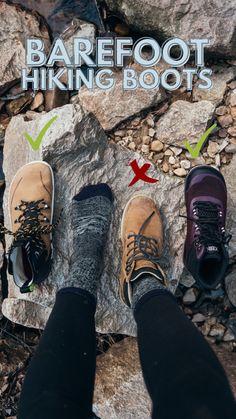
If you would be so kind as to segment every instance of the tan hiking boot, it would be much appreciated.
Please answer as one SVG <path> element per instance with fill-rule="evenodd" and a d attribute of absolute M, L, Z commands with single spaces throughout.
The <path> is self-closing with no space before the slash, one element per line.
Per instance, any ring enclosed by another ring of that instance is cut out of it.
<path fill-rule="evenodd" d="M 20 289 L 22 293 L 32 291 L 34 284 L 38 284 L 44 280 L 49 274 L 51 267 L 51 255 L 52 251 L 51 238 L 51 226 L 53 214 L 54 188 L 54 179 L 51 167 L 45 162 L 32 162 L 19 169 L 14 178 L 11 184 L 9 194 L 9 207 L 12 229 L 14 237 L 13 242 L 9 251 L 8 264 L 9 273 L 13 276 L 15 283 Z"/>
<path fill-rule="evenodd" d="M 161 255 L 163 246 L 163 229 L 160 214 L 152 199 L 145 196 L 135 196 L 127 204 L 123 214 L 121 229 L 121 237 L 123 249 L 123 253 L 120 278 L 120 291 L 121 299 L 130 307 L 132 299 L 132 283 L 145 274 L 151 275 L 163 283 L 165 283 L 165 276 L 159 264 L 159 259 Z"/>

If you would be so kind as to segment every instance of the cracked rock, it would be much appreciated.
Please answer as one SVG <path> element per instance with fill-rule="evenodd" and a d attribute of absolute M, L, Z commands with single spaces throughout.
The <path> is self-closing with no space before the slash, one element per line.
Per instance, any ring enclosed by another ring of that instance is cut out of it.
<path fill-rule="evenodd" d="M 166 98 L 166 94 L 163 89 L 158 89 L 147 90 L 139 88 L 136 89 L 135 93 L 131 90 L 123 90 L 123 77 L 122 72 L 116 72 L 114 77 L 116 82 L 114 88 L 109 91 L 104 91 L 97 87 L 92 90 L 90 90 L 85 87 L 79 90 L 79 98 L 81 106 L 96 116 L 103 128 L 103 129 L 108 131 L 113 129 L 121 122 L 142 111 L 151 107 L 156 106 Z M 140 67 L 134 66 L 136 71 Z"/>
<path fill-rule="evenodd" d="M 108 182 L 114 192 L 115 198 L 113 221 L 109 236 L 109 242 L 105 259 L 105 269 L 99 285 L 97 314 L 96 318 L 97 330 L 103 333 L 113 332 L 127 334 L 133 336 L 137 333 L 132 313 L 120 300 L 118 294 L 118 281 L 121 257 L 119 235 L 122 212 L 129 198 L 136 192 L 144 193 L 153 198 L 159 207 L 164 218 L 164 225 L 166 242 L 164 254 L 170 262 L 166 269 L 170 282 L 175 279 L 176 287 L 184 266 L 182 261 L 185 221 L 178 216 L 181 207 L 183 211 L 183 195 L 184 187 L 182 179 L 172 178 L 157 171 L 153 168 L 149 168 L 149 175 L 160 180 L 155 185 L 139 182 L 131 188 L 127 187 L 134 175 L 129 165 L 130 161 L 136 158 L 140 167 L 145 161 L 136 153 L 122 148 L 108 142 L 103 130 L 94 116 L 90 113 L 84 112 L 80 106 L 68 104 L 47 114 L 41 114 L 33 113 L 31 121 L 24 114 L 13 117 L 6 132 L 4 151 L 4 171 L 7 181 L 4 201 L 5 225 L 9 228 L 8 203 L 8 197 L 9 185 L 15 173 L 21 166 L 30 161 L 43 159 L 52 165 L 55 176 L 55 220 L 63 206 L 64 210 L 62 219 L 53 237 L 54 251 L 54 261 L 52 271 L 48 279 L 31 293 L 22 295 L 14 284 L 12 277 L 9 277 L 9 297 L 3 301 L 3 312 L 5 316 L 13 321 L 30 327 L 43 328 L 46 322 L 55 299 L 56 290 L 65 285 L 69 274 L 69 261 L 72 250 L 72 234 L 73 228 L 70 214 L 72 197 L 87 183 Z M 53 115 L 58 115 L 58 119 L 49 129 L 38 151 L 32 151 L 23 135 L 24 131 L 32 133 L 33 138 Z M 11 238 L 7 236 L 7 247 L 11 242 Z"/>
<path fill-rule="evenodd" d="M 151 401 L 146 389 L 142 376 L 136 339 L 132 338 L 127 338 L 115 344 L 105 353 L 97 357 L 96 381 L 93 408 L 94 412 L 101 418 L 106 418 L 119 419 L 123 418 L 128 419 L 151 419 Z M 134 401 L 130 394 L 135 394 L 135 403 Z"/>
<path fill-rule="evenodd" d="M 235 58 L 236 54 L 235 32 L 236 28 L 236 15 L 235 0 L 230 0 L 223 2 L 220 0 L 215 0 L 213 8 L 211 2 L 207 3 L 203 0 L 199 0 L 197 3 L 193 0 L 184 1 L 178 0 L 172 2 L 168 0 L 140 0 L 138 6 L 136 0 L 107 0 L 109 8 L 114 12 L 119 13 L 125 17 L 126 22 L 144 33 L 151 33 L 159 40 L 160 34 L 166 38 L 175 36 L 187 41 L 196 38 L 196 34 L 200 34 L 202 38 L 210 39 L 210 42 L 206 49 L 215 53 Z M 204 11 L 204 19 L 203 16 L 203 9 Z"/>
<path fill-rule="evenodd" d="M 206 130 L 208 122 L 212 118 L 215 106 L 210 101 L 203 101 L 192 103 L 182 100 L 178 100 L 172 104 L 168 111 L 159 120 L 156 127 L 156 138 L 162 142 L 172 145 L 176 145 L 183 146 L 183 141 L 187 139 L 191 144 L 196 143 Z"/>
<path fill-rule="evenodd" d="M 45 46 L 45 51 L 48 52 L 50 48 L 50 39 L 47 26 L 43 18 L 36 12 L 32 12 L 23 8 L 22 6 L 10 4 L 5 2 L 0 2 L 0 20 L 1 24 L 0 37 L 0 54 L 1 58 L 0 63 L 0 95 L 10 86 L 12 82 L 21 77 L 21 69 L 26 67 L 25 62 L 26 51 L 25 46 L 26 38 L 38 38 L 43 39 Z"/>

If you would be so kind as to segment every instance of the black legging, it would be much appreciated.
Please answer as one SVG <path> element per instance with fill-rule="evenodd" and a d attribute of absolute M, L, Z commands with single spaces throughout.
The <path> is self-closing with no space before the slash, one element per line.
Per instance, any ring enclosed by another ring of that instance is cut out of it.
<path fill-rule="evenodd" d="M 178 306 L 173 296 L 167 292 L 159 291 L 153 291 L 144 296 L 136 307 L 134 314 L 138 329 L 138 340 L 141 363 L 144 377 L 148 390 L 153 402 L 153 418 L 158 419 L 236 419 L 236 405 L 223 369 L 218 360 L 206 341 L 184 314 Z M 91 414 L 96 364 L 96 348 L 94 316 L 96 307 L 93 297 L 85 291 L 68 288 L 60 291 L 57 295 L 56 302 L 38 347 L 28 369 L 20 400 L 18 419 L 90 419 L 94 416 Z"/>

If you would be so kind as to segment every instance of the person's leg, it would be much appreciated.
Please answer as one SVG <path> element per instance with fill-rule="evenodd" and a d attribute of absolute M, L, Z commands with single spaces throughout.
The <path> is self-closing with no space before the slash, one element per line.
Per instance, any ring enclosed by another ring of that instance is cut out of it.
<path fill-rule="evenodd" d="M 74 238 L 74 251 L 70 266 L 70 272 L 64 288 L 58 292 L 55 304 L 38 347 L 29 367 L 23 387 L 19 405 L 18 419 L 66 419 L 70 418 L 83 419 L 92 419 L 92 403 L 95 371 L 96 349 L 94 316 L 96 308 L 97 282 L 102 271 L 103 259 L 103 253 L 106 242 L 106 237 L 111 218 L 112 206 L 112 194 L 110 188 L 106 185 L 97 185 L 84 188 L 73 200 L 72 215 L 72 222 Z"/>
<path fill-rule="evenodd" d="M 187 318 L 179 307 L 173 295 L 167 290 L 165 275 L 160 265 L 160 257 L 162 249 L 163 237 L 160 214 L 153 201 L 146 197 L 138 196 L 128 202 L 123 215 L 121 233 L 123 248 L 123 253 L 120 283 L 121 296 L 124 302 L 133 309 L 138 331 L 138 340 L 141 363 L 146 384 L 153 403 L 153 419 L 226 419 L 232 419 L 236 417 L 236 405 L 223 369 L 218 360 L 206 341 L 191 322 Z"/>
<path fill-rule="evenodd" d="M 138 340 L 141 364 L 146 385 L 153 402 L 153 418 L 158 419 L 225 419 L 236 418 L 236 404 L 224 371 L 216 356 L 204 338 L 193 324 L 184 314 L 171 294 L 164 290 L 157 289 L 141 296 L 134 308 L 134 314 L 138 330 Z M 145 279 L 144 279 L 142 285 L 144 289 Z"/>
<path fill-rule="evenodd" d="M 56 298 L 56 302 L 40 342 L 36 352 L 28 369 L 20 401 L 18 419 L 57 419 L 74 417 L 76 411 L 77 418 L 91 418 L 93 389 L 95 370 L 96 348 L 94 318 L 96 306 L 95 301 L 89 293 L 82 294 L 80 289 L 72 288 L 59 291 Z"/>

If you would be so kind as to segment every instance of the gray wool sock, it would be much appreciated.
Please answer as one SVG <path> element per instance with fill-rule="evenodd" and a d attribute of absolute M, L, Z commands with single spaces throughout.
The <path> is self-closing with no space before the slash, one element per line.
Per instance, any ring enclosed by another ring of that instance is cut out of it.
<path fill-rule="evenodd" d="M 133 286 L 132 308 L 133 309 L 134 309 L 139 300 L 146 294 L 151 291 L 159 289 L 165 290 L 166 286 L 161 283 L 156 277 L 147 274 L 147 276 L 143 277 L 142 278 L 142 279 L 138 281 L 134 281 Z"/>
<path fill-rule="evenodd" d="M 96 298 L 97 292 L 97 283 L 103 269 L 103 256 L 107 235 L 111 220 L 112 210 L 112 194 L 110 188 L 104 183 L 99 185 L 90 185 L 86 187 L 73 199 L 72 206 L 73 245 L 74 251 L 70 263 L 70 268 L 69 277 L 66 286 L 80 288 L 90 293 Z"/>

